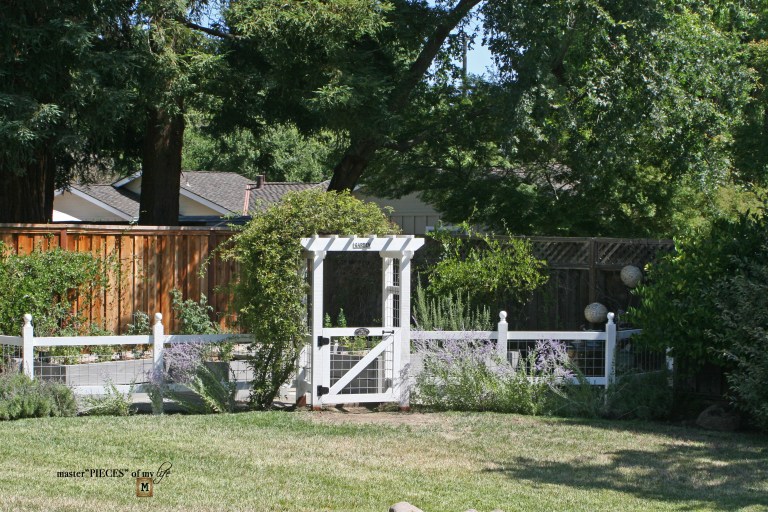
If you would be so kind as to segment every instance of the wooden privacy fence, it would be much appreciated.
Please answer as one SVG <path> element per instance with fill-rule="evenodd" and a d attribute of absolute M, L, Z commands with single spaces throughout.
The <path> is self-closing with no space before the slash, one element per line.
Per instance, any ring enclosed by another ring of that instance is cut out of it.
<path fill-rule="evenodd" d="M 170 291 L 175 288 L 181 290 L 184 298 L 199 299 L 202 292 L 218 314 L 217 320 L 222 326 L 231 322 L 232 295 L 221 290 L 237 277 L 238 270 L 235 264 L 214 256 L 201 276 L 203 264 L 219 246 L 233 236 L 234 230 L 217 227 L 173 227 L 74 225 L 55 224 L 45 225 L 0 224 L 0 241 L 19 254 L 27 254 L 38 246 L 44 249 L 59 247 L 101 256 L 114 255 L 119 258 L 121 273 L 110 277 L 110 288 L 95 301 L 87 313 L 92 321 L 115 333 L 122 333 L 135 312 L 160 311 L 166 319 L 170 332 L 177 332 L 178 321 L 172 311 Z M 596 301 L 619 313 L 633 305 L 630 291 L 619 279 L 620 269 L 626 265 L 642 266 L 675 249 L 672 240 L 596 238 L 530 237 L 534 254 L 548 263 L 549 280 L 533 297 L 522 313 L 508 319 L 513 328 L 531 330 L 554 329 L 577 329 L 585 327 L 584 306 Z M 367 326 L 381 308 L 381 293 L 373 292 L 367 282 L 379 287 L 380 269 L 355 255 L 355 259 L 340 261 L 328 278 L 334 296 L 326 298 L 326 309 L 333 317 L 342 306 L 349 322 Z M 416 253 L 414 261 L 419 268 L 435 259 L 435 250 Z M 428 240 L 427 248 L 437 245 Z"/>
<path fill-rule="evenodd" d="M 544 286 L 535 292 L 531 301 L 526 305 L 523 318 L 517 322 L 516 328 L 537 329 L 576 329 L 585 326 L 584 309 L 589 303 L 600 302 L 619 315 L 616 321 L 621 321 L 620 315 L 636 304 L 629 288 L 623 284 L 620 278 L 620 271 L 624 266 L 632 265 L 642 269 L 648 264 L 658 260 L 661 256 L 674 250 L 673 240 L 601 238 L 529 237 L 535 256 L 547 261 L 549 280 Z"/>
<path fill-rule="evenodd" d="M 206 295 L 210 304 L 219 315 L 215 320 L 223 326 L 232 319 L 228 313 L 232 297 L 222 288 L 230 283 L 237 274 L 237 266 L 232 262 L 225 262 L 213 251 L 234 234 L 231 229 L 215 227 L 167 227 L 129 226 L 0 224 L 0 241 L 8 248 L 19 254 L 27 254 L 38 248 L 46 250 L 58 247 L 72 251 L 89 253 L 102 258 L 113 257 L 119 262 L 118 271 L 109 275 L 109 285 L 91 304 L 89 310 L 84 312 L 91 322 L 115 333 L 124 332 L 128 324 L 133 323 L 135 312 L 161 312 L 166 320 L 171 332 L 177 332 L 178 322 L 172 309 L 170 292 L 174 289 L 180 290 L 184 299 L 199 300 L 201 294 Z"/>

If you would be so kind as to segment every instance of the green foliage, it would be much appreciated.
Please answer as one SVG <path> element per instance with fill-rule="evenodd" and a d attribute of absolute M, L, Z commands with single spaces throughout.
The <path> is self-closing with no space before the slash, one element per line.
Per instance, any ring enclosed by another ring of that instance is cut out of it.
<path fill-rule="evenodd" d="M 429 234 L 442 245 L 442 258 L 426 272 L 429 283 L 426 291 L 429 296 L 434 297 L 453 295 L 466 297 L 469 304 L 474 307 L 511 308 L 519 307 L 529 299 L 533 291 L 546 282 L 548 276 L 543 272 L 546 262 L 535 258 L 529 241 L 510 237 L 505 241 L 486 234 L 475 236 L 468 223 L 462 223 L 461 228 L 467 236 L 458 236 L 442 229 Z"/>
<path fill-rule="evenodd" d="M 267 126 L 261 131 L 256 133 L 245 128 L 241 128 L 217 135 L 208 135 L 214 129 L 205 124 L 198 126 L 191 123 L 184 134 L 185 140 L 183 151 L 183 168 L 205 171 L 226 171 L 238 173 L 252 179 L 259 175 L 265 175 L 268 181 L 309 182 L 320 182 L 330 177 L 330 171 L 339 151 L 340 137 L 331 132 L 325 131 L 318 134 L 302 135 L 295 126 L 288 124 L 276 124 Z"/>
<path fill-rule="evenodd" d="M 11 371 L 7 370 L 0 374 L 0 419 L 8 420 L 31 417 L 66 416 L 73 416 L 78 412 L 74 396 L 71 390 L 63 384 L 43 382 L 31 379 L 25 375 L 16 371 Z"/>
<path fill-rule="evenodd" d="M 426 292 L 419 281 L 416 290 L 416 297 L 414 303 L 414 310 L 415 322 L 418 329 L 426 331 L 438 330 L 461 331 L 479 331 L 492 329 L 490 308 L 486 306 L 481 306 L 473 310 L 462 300 L 461 296 L 455 296 L 449 292 L 446 296 L 441 295 L 433 298 L 428 298 Z"/>
<path fill-rule="evenodd" d="M 235 237 L 231 248 L 224 256 L 240 263 L 241 275 L 235 294 L 238 318 L 245 330 L 254 336 L 254 355 L 250 360 L 254 373 L 251 400 L 254 407 L 265 408 L 270 406 L 280 386 L 290 377 L 307 332 L 305 298 L 307 287 L 301 271 L 305 266 L 302 256 L 301 238 L 317 234 L 360 235 L 374 233 L 381 235 L 397 232 L 376 205 L 363 203 L 346 193 L 328 193 L 318 190 L 287 194 L 282 201 L 259 214 Z"/>
<path fill-rule="evenodd" d="M 172 307 L 178 317 L 180 323 L 179 334 L 217 334 L 221 333 L 221 328 L 210 319 L 210 314 L 213 313 L 213 307 L 208 305 L 206 296 L 203 293 L 198 303 L 191 299 L 182 300 L 182 294 L 178 289 L 174 289 L 170 292 L 172 297 Z"/>
<path fill-rule="evenodd" d="M 126 325 L 126 335 L 150 335 L 152 332 L 149 315 L 147 313 L 140 311 L 136 311 L 133 315 L 134 323 Z"/>
<path fill-rule="evenodd" d="M 36 335 L 40 336 L 85 334 L 91 332 L 92 328 L 83 315 L 74 309 L 79 298 L 83 302 L 80 311 L 87 311 L 88 305 L 108 285 L 107 273 L 114 265 L 111 259 L 104 261 L 88 253 L 70 252 L 58 248 L 46 251 L 37 249 L 28 255 L 18 255 L 4 251 L 0 245 L 0 327 L 0 333 L 17 336 L 21 331 L 23 315 L 28 313 L 32 315 Z"/>
<path fill-rule="evenodd" d="M 714 363 L 724 368 L 736 404 L 751 414 L 762 428 L 766 429 L 766 404 L 768 384 L 768 361 L 766 357 L 765 323 L 768 318 L 762 294 L 768 289 L 768 243 L 764 211 L 762 215 L 745 214 L 737 220 L 717 220 L 710 230 L 677 242 L 677 252 L 667 256 L 658 264 L 650 268 L 647 281 L 636 289 L 641 301 L 639 307 L 631 312 L 633 320 L 644 329 L 638 341 L 656 349 L 670 348 L 671 354 L 688 361 L 693 372 L 703 363 Z"/>
<path fill-rule="evenodd" d="M 660 262 L 649 267 L 646 280 L 634 290 L 641 304 L 630 312 L 631 320 L 644 329 L 637 342 L 658 350 L 670 349 L 672 357 L 682 357 L 693 364 L 693 369 L 706 362 L 723 363 L 723 352 L 730 348 L 723 338 L 709 333 L 723 333 L 723 322 L 717 314 L 719 295 L 726 280 L 741 273 L 751 263 L 768 262 L 768 253 L 765 249 L 765 220 L 749 213 L 734 221 L 723 219 L 716 220 L 710 229 L 676 240 L 676 252 L 665 256 Z"/>
<path fill-rule="evenodd" d="M 758 428 L 768 432 L 768 333 L 765 328 L 768 324 L 768 305 L 765 299 L 768 289 L 768 264 L 765 257 L 768 253 L 768 247 L 762 246 L 760 261 L 750 263 L 740 274 L 727 277 L 718 287 L 716 303 L 717 307 L 717 318 L 721 323 L 721 328 L 709 333 L 718 346 L 724 347 L 724 357 L 730 368 L 727 377 L 735 401 L 750 417 Z"/>
<path fill-rule="evenodd" d="M 568 400 L 564 390 L 569 387 L 568 378 L 572 375 L 573 367 L 568 361 L 564 349 L 555 354 L 547 351 L 543 342 L 514 368 L 507 362 L 499 358 L 492 344 L 482 340 L 445 340 L 439 343 L 428 341 L 417 344 L 417 355 L 423 362 L 423 368 L 416 375 L 410 392 L 411 402 L 435 410 L 490 411 L 535 415 L 551 413 L 562 406 L 563 401 Z"/>
<path fill-rule="evenodd" d="M 203 363 L 197 370 L 192 378 L 183 384 L 197 396 L 199 400 L 191 400 L 182 392 L 178 392 L 170 388 L 168 392 L 168 398 L 183 406 L 190 412 L 203 413 L 215 413 L 234 412 L 235 404 L 235 396 L 237 389 L 235 381 L 230 379 L 229 363 Z"/>
<path fill-rule="evenodd" d="M 133 397 L 135 384 L 131 383 L 128 392 L 124 394 L 119 390 L 111 380 L 107 379 L 105 389 L 105 394 L 100 396 L 92 395 L 85 397 L 83 401 L 85 406 L 84 413 L 93 416 L 127 416 L 136 412 L 133 402 Z"/>
<path fill-rule="evenodd" d="M 147 388 L 152 403 L 153 413 L 160 414 L 163 410 L 163 398 L 167 398 L 190 412 L 203 414 L 233 412 L 235 407 L 235 397 L 237 390 L 237 382 L 229 377 L 231 372 L 229 362 L 223 361 L 213 362 L 210 358 L 217 345 L 197 343 L 182 343 L 170 346 L 165 352 L 166 368 L 150 371 Z"/>
<path fill-rule="evenodd" d="M 673 403 L 673 392 L 671 384 L 672 377 L 667 370 L 644 373 L 629 371 L 618 374 L 606 393 L 601 416 L 618 419 L 665 420 L 671 416 Z"/>

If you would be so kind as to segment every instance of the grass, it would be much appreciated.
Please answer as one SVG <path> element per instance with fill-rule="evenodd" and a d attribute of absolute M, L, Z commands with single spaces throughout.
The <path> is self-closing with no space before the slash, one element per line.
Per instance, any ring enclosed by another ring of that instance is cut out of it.
<path fill-rule="evenodd" d="M 335 510 L 384 512 L 393 502 L 408 501 L 427 511 L 504 510 L 768 510 L 768 438 L 756 435 L 711 433 L 679 427 L 638 423 L 566 420 L 492 414 L 442 414 L 269 412 L 202 416 L 185 415 L 33 419 L 0 423 L 0 510 L 78 511 L 82 510 L 307 511 Z M 165 460 L 172 463 L 171 473 L 155 486 L 153 498 L 136 498 L 132 471 L 155 471 Z M 57 477 L 57 472 L 91 469 L 123 469 L 125 476 L 68 478 Z"/>

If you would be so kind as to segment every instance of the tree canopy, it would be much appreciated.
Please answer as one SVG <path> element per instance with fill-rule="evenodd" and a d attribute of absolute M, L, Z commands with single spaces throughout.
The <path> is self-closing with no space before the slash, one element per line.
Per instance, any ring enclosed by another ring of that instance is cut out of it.
<path fill-rule="evenodd" d="M 94 5 L 80 2 L 13 2 L 1 20 L 6 63 L 1 73 L 0 167 L 9 184 L 32 183 L 41 210 L 3 219 L 47 220 L 54 186 L 67 185 L 76 161 L 101 162 L 116 171 L 143 170 L 142 223 L 177 223 L 178 180 L 183 158 L 197 167 L 268 175 L 268 179 L 330 180 L 331 190 L 351 189 L 363 183 L 377 193 L 395 195 L 419 190 L 451 220 L 467 219 L 520 233 L 598 235 L 665 235 L 703 217 L 736 209 L 766 184 L 765 116 L 765 8 L 761 3 L 570 0 L 547 2 L 500 0 L 356 0 L 287 2 L 274 0 L 206 1 L 143 0 L 138 2 L 103 0 Z M 496 60 L 497 74 L 468 77 L 459 64 L 464 49 L 482 43 L 488 46 Z"/>

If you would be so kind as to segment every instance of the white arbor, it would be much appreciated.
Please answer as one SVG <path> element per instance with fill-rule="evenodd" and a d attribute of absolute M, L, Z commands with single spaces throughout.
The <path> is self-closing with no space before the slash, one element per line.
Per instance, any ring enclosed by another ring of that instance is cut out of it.
<path fill-rule="evenodd" d="M 309 311 L 310 339 L 301 359 L 297 383 L 297 401 L 307 394 L 312 408 L 318 408 L 329 404 L 372 402 L 398 402 L 407 407 L 400 389 L 402 369 L 408 364 L 410 356 L 410 328 L 411 262 L 414 252 L 424 245 L 424 239 L 409 235 L 403 236 L 393 235 L 382 237 L 372 235 L 363 237 L 318 236 L 301 239 L 306 252 L 311 289 L 309 299 L 311 305 Z M 382 259 L 382 325 L 341 328 L 324 328 L 324 259 L 329 252 L 378 252 Z"/>

